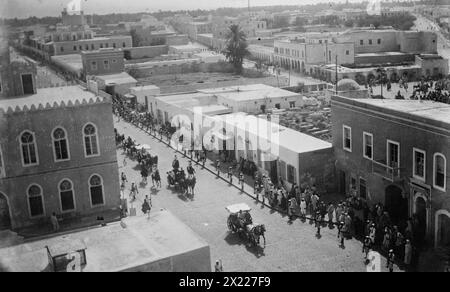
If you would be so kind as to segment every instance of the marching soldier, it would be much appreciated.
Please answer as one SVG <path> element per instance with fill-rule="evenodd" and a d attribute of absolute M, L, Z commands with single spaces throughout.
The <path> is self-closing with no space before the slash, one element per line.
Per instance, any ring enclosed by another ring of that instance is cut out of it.
<path fill-rule="evenodd" d="M 320 231 L 322 219 L 322 216 L 320 211 L 317 211 L 316 214 L 316 218 L 315 216 L 317 231 L 316 236 L 320 237 Z"/>
<path fill-rule="evenodd" d="M 230 184 L 234 183 L 233 182 L 233 169 L 231 166 L 228 168 L 228 172 L 227 174 L 229 181 Z"/>
<path fill-rule="evenodd" d="M 344 242 L 345 234 L 344 236 L 345 231 L 344 228 L 345 224 L 342 220 L 338 225 L 338 238 L 340 238 L 340 247 L 344 248 L 345 247 Z"/>
<path fill-rule="evenodd" d="M 216 161 L 216 166 L 217 176 L 220 176 L 220 162 L 218 158 Z"/>
<path fill-rule="evenodd" d="M 241 185 L 241 189 L 243 192 L 244 188 L 244 175 L 242 171 L 239 173 L 239 184 Z"/>
<path fill-rule="evenodd" d="M 363 252 L 365 255 L 365 260 L 367 260 L 368 256 L 369 251 L 370 253 L 371 245 L 371 240 L 369 236 L 366 236 L 363 243 Z"/>
<path fill-rule="evenodd" d="M 388 253 L 386 268 L 390 269 L 389 270 L 389 272 L 393 272 L 393 267 L 394 269 L 393 264 L 394 266 L 395 257 L 393 249 L 392 249 L 390 250 L 389 251 L 389 255 Z"/>

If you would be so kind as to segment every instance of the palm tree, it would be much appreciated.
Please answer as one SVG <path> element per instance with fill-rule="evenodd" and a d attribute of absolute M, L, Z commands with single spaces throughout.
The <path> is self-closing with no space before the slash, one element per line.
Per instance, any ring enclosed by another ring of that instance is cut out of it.
<path fill-rule="evenodd" d="M 248 46 L 245 33 L 241 29 L 238 25 L 232 25 L 229 27 L 229 31 L 226 37 L 227 41 L 226 42 L 226 46 L 223 52 L 228 60 L 234 67 L 237 73 L 242 73 L 242 67 L 243 61 L 246 56 L 251 55 L 247 48 Z"/>
<path fill-rule="evenodd" d="M 378 73 L 377 80 L 381 87 L 381 98 L 383 98 L 383 85 L 386 83 L 387 79 L 387 73 L 385 68 L 381 67 L 380 67 L 376 69 L 377 75 Z"/>

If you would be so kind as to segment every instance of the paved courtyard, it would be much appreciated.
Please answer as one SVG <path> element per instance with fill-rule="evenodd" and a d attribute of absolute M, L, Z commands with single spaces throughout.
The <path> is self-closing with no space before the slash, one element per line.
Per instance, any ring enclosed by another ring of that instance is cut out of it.
<path fill-rule="evenodd" d="M 159 168 L 162 179 L 162 188 L 157 190 L 151 189 L 151 182 L 146 186 L 140 185 L 138 199 L 134 204 L 139 216 L 144 216 L 140 210 L 144 195 L 152 194 L 153 209 L 163 208 L 168 209 L 208 242 L 211 248 L 211 260 L 222 259 L 225 271 L 240 271 L 245 272 L 262 271 L 365 271 L 361 243 L 355 240 L 346 240 L 344 249 L 339 247 L 336 229 L 322 228 L 322 237 L 316 238 L 316 230 L 310 221 L 302 222 L 296 219 L 291 225 L 287 217 L 266 207 L 256 203 L 254 199 L 220 179 L 207 170 L 202 170 L 202 166 L 195 166 L 197 179 L 196 195 L 193 200 L 189 199 L 167 188 L 166 173 L 171 167 L 172 160 L 176 152 L 171 148 L 131 125 L 122 121 L 116 122 L 115 126 L 119 132 L 131 137 L 141 144 L 150 144 L 152 155 L 158 155 L 159 161 Z M 246 203 L 252 207 L 252 216 L 255 223 L 265 224 L 267 230 L 266 237 L 267 243 L 265 249 L 248 247 L 238 236 L 230 233 L 226 225 L 228 214 L 224 207 L 228 205 L 242 202 Z M 126 166 L 123 166 L 124 155 L 122 150 L 118 150 L 119 171 L 127 173 L 128 181 L 126 195 L 128 195 L 131 182 L 135 182 L 139 185 L 141 179 L 137 162 L 126 158 Z M 182 168 L 186 168 L 188 161 L 177 154 Z M 384 257 L 382 263 L 382 270 L 386 270 Z"/>

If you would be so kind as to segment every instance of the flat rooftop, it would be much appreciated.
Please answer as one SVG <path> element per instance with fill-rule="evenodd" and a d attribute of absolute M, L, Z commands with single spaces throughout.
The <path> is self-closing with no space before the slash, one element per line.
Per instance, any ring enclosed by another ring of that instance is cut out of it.
<path fill-rule="evenodd" d="M 263 139 L 270 140 L 271 143 L 300 154 L 303 153 L 307 153 L 321 150 L 332 149 L 332 144 L 320 139 L 280 125 L 262 118 L 248 115 L 245 113 L 240 112 L 226 115 L 216 116 L 214 118 L 225 121 L 228 124 L 236 125 L 239 118 L 246 117 L 255 117 L 245 120 L 251 122 L 252 124 L 245 125 L 242 123 L 238 123 L 237 127 L 242 130 L 246 128 L 250 133 Z M 271 134 L 269 135 L 266 131 L 260 129 L 270 129 Z M 276 137 L 278 132 L 278 139 L 273 138 Z"/>
<path fill-rule="evenodd" d="M 169 47 L 179 50 L 188 50 L 203 49 L 207 49 L 207 47 L 203 45 L 194 43 L 188 43 L 190 44 L 182 45 L 170 45 Z"/>
<path fill-rule="evenodd" d="M 338 65 L 337 68 L 338 69 L 338 73 L 351 73 L 366 72 L 370 72 L 374 71 L 379 67 L 365 67 L 351 68 Z M 417 65 L 413 64 L 415 65 L 408 65 L 388 66 L 383 67 L 387 70 L 391 69 L 396 70 L 404 70 L 421 69 L 421 65 Z M 329 65 L 322 65 L 321 67 L 325 68 L 334 72 L 335 72 L 336 68 L 336 65 L 332 64 L 327 64 Z"/>
<path fill-rule="evenodd" d="M 66 66 L 75 71 L 82 71 L 83 67 L 82 60 L 82 58 L 80 54 L 71 54 L 67 55 L 61 55 L 53 56 L 51 57 L 52 61 L 53 61 L 59 64 Z"/>
<path fill-rule="evenodd" d="M 413 55 L 413 54 L 398 52 L 380 52 L 376 53 L 363 53 L 355 54 L 355 57 L 365 57 L 388 56 L 400 56 Z"/>
<path fill-rule="evenodd" d="M 339 101 L 365 108 L 378 111 L 376 112 L 393 114 L 396 116 L 402 115 L 402 117 L 422 123 L 426 120 L 428 124 L 432 125 L 433 124 L 450 130 L 450 105 L 448 104 L 430 101 L 407 100 L 385 99 L 351 99 L 339 96 L 333 96 L 333 100 Z"/>
<path fill-rule="evenodd" d="M 141 86 L 131 87 L 130 90 L 140 91 L 143 90 L 148 90 L 159 89 L 159 87 L 155 85 L 144 85 L 146 86 Z"/>
<path fill-rule="evenodd" d="M 23 97 L 6 99 L 0 100 L 0 108 L 7 112 L 9 108 L 11 110 L 16 110 L 16 108 L 23 110 L 25 106 L 29 109 L 33 106 L 38 109 L 52 108 L 56 102 L 59 106 L 63 101 L 66 105 L 70 102 L 75 105 L 77 101 L 81 104 L 84 100 L 89 103 L 89 99 L 97 100 L 97 97 L 103 100 L 103 98 L 97 96 L 93 93 L 78 85 L 70 86 L 47 88 L 37 89 L 37 94 L 28 95 Z"/>
<path fill-rule="evenodd" d="M 296 93 L 275 87 L 270 86 L 262 84 L 251 84 L 253 85 L 235 86 L 221 88 L 203 89 L 197 91 L 201 92 L 213 94 L 219 96 L 223 98 L 230 99 L 237 101 L 244 101 L 259 100 L 267 98 L 292 97 L 300 97 L 299 93 Z"/>
<path fill-rule="evenodd" d="M 127 228 L 122 227 L 120 222 L 111 223 L 106 226 L 76 231 L 66 235 L 61 235 L 30 242 L 8 248 L 0 249 L 0 270 L 11 272 L 37 272 L 46 271 L 49 262 L 46 247 L 59 246 L 68 242 L 80 241 L 87 247 L 86 252 L 87 264 L 83 270 L 85 272 L 107 272 L 122 271 L 147 264 L 152 263 L 178 255 L 186 254 L 204 248 L 208 248 L 208 244 L 198 235 L 168 211 L 159 211 L 152 214 L 151 218 L 141 217 L 131 217 L 123 220 Z M 201 254 L 203 261 L 208 263 L 210 268 L 210 259 Z M 193 264 L 190 271 L 200 271 Z M 171 267 L 168 261 L 166 269 L 177 269 Z M 192 258 L 191 263 L 198 262 Z M 164 266 L 161 262 L 158 266 Z"/>
<path fill-rule="evenodd" d="M 126 72 L 122 72 L 117 74 L 103 75 L 95 76 L 98 78 L 104 81 L 106 85 L 107 84 L 113 84 L 111 83 L 120 84 L 118 85 L 122 84 L 137 83 L 137 80 L 135 79 L 127 73 Z"/>

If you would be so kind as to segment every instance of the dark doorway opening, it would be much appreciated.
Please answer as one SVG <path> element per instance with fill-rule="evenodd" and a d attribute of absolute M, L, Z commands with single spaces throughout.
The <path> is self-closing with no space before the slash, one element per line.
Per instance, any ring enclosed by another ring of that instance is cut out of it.
<path fill-rule="evenodd" d="M 426 223 L 427 219 L 426 204 L 425 200 L 422 197 L 418 197 L 415 202 L 416 211 L 414 215 L 415 235 L 416 238 L 419 243 L 422 243 L 425 238 L 426 234 Z"/>
<path fill-rule="evenodd" d="M 395 185 L 391 185 L 386 188 L 385 193 L 385 204 L 386 210 L 389 214 L 391 220 L 394 225 L 400 226 L 404 225 L 404 224 L 408 218 L 408 202 L 406 198 L 403 198 L 402 189 Z"/>
<path fill-rule="evenodd" d="M 22 76 L 22 81 L 23 91 L 24 95 L 30 94 L 34 94 L 34 90 L 32 74 L 25 74 L 23 75 Z"/>
<path fill-rule="evenodd" d="M 5 196 L 1 193 L 0 194 L 0 230 L 6 230 L 11 229 L 11 224 L 9 208 L 8 202 Z"/>
<path fill-rule="evenodd" d="M 346 174 L 343 170 L 339 171 L 339 191 L 341 194 L 345 194 L 346 192 Z"/>

